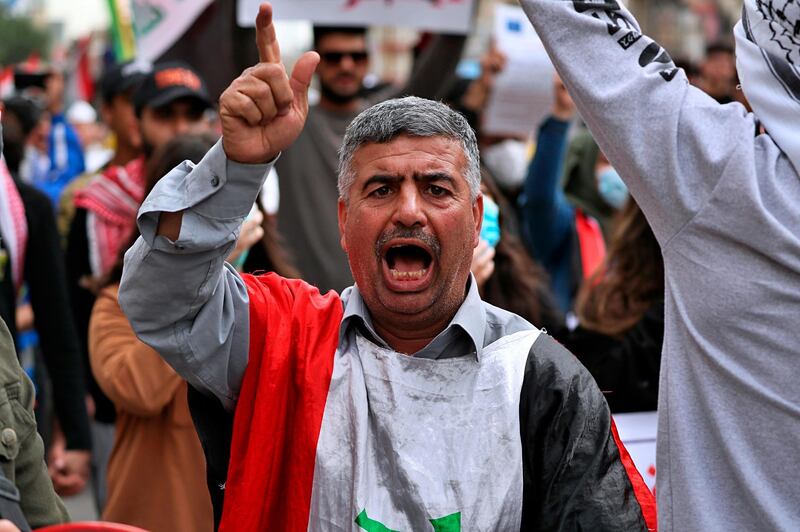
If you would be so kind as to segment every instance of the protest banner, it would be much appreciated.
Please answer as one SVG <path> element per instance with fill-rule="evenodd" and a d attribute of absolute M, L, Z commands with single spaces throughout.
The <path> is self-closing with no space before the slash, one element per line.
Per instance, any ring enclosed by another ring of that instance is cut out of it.
<path fill-rule="evenodd" d="M 155 61 L 181 37 L 203 11 L 214 0 L 131 0 L 137 44 L 137 58 L 149 61 Z"/>
<path fill-rule="evenodd" d="M 271 0 L 276 20 L 307 20 L 315 24 L 337 26 L 365 26 L 374 25 L 405 26 L 430 31 L 449 33 L 467 33 L 469 29 L 474 0 Z M 256 14 L 261 0 L 239 0 L 237 7 L 237 21 L 240 26 L 247 27 L 253 26 Z"/>
<path fill-rule="evenodd" d="M 483 131 L 488 134 L 501 135 L 530 136 L 551 110 L 553 102 L 553 82 L 555 70 L 540 40 L 523 11 L 520 7 L 502 4 L 498 4 L 495 9 L 494 39 L 496 48 L 508 58 L 505 67 L 496 77 L 484 116 Z"/>
<path fill-rule="evenodd" d="M 619 436 L 648 487 L 655 493 L 656 473 L 656 446 L 658 417 L 656 412 L 642 412 L 634 413 L 617 414 L 613 416 Z"/>

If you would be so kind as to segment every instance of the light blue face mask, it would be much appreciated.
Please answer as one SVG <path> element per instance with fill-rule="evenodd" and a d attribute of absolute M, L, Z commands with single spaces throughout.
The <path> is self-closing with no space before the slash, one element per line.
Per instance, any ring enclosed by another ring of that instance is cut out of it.
<path fill-rule="evenodd" d="M 500 240 L 501 237 L 499 221 L 499 206 L 490 198 L 484 195 L 483 200 L 483 219 L 480 238 L 488 243 L 491 247 L 495 247 Z"/>
<path fill-rule="evenodd" d="M 613 208 L 618 210 L 622 208 L 628 199 L 629 195 L 627 187 L 616 170 L 612 167 L 607 167 L 598 174 L 598 190 L 600 195 L 605 202 Z"/>

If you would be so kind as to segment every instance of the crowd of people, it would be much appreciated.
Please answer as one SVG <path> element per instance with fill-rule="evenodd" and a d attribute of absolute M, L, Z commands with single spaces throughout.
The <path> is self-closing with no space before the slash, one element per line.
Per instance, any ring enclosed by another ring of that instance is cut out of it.
<path fill-rule="evenodd" d="M 521 1 L 556 67 L 553 107 L 529 138 L 484 131 L 484 113 L 507 59 L 493 47 L 485 51 L 476 79 L 461 79 L 455 74 L 467 38 L 440 34 L 424 41 L 406 85 L 364 88 L 371 61 L 365 27 L 314 27 L 313 45 L 289 74 L 283 66 L 269 5 L 262 5 L 255 25 L 259 62 L 232 82 L 216 104 L 195 68 L 179 61 L 108 64 L 98 81 L 99 102 L 65 102 L 63 72 L 18 72 L 17 92 L 2 102 L 2 157 L 0 172 L 0 465 L 19 493 L 18 502 L 0 500 L 0 516 L 23 530 L 69 520 L 60 498 L 90 487 L 100 519 L 156 531 L 342 529 L 389 530 L 655 530 L 657 524 L 668 530 L 790 530 L 800 526 L 792 456 L 800 442 L 800 397 L 793 383 L 800 347 L 796 326 L 800 301 L 800 128 L 800 46 L 797 42 L 800 8 L 790 1 L 778 11 L 746 0 L 734 47 L 713 42 L 699 67 L 677 60 L 640 33 L 634 17 L 616 2 Z M 611 414 L 658 411 L 658 506 L 619 439 Z M 319 101 L 307 99 L 315 75 Z"/>

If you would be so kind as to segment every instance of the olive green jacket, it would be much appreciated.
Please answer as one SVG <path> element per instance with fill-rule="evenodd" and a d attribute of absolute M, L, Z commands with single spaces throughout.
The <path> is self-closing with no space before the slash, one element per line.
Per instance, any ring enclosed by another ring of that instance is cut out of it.
<path fill-rule="evenodd" d="M 34 394 L 33 385 L 19 364 L 11 336 L 4 322 L 0 319 L 0 465 L 6 477 L 15 484 L 20 493 L 20 506 L 25 517 L 32 528 L 67 522 L 69 517 L 65 507 L 55 492 L 44 461 L 44 447 L 43 442 L 37 431 L 36 421 L 33 414 Z"/>

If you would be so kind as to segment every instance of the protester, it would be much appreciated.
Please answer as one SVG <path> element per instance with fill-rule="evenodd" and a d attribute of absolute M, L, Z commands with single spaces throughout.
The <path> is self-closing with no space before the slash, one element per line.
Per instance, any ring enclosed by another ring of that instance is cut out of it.
<path fill-rule="evenodd" d="M 38 433 L 33 411 L 35 396 L 33 384 L 20 366 L 15 350 L 14 339 L 5 321 L 10 313 L 6 311 L 7 301 L 1 301 L 0 306 L 3 310 L 0 322 L 0 388 L 3 392 L 3 399 L 0 403 L 0 424 L 3 428 L 0 434 L 0 463 L 2 474 L 17 490 L 19 505 L 26 523 L 34 527 L 39 527 L 66 522 L 69 517 L 61 501 L 55 493 L 44 460 L 44 444 Z M 10 210 L 20 208 L 19 192 L 12 191 L 4 161 L 0 160 L 3 187 L 0 193 L 0 228 L 2 232 L 0 248 L 7 253 L 6 242 L 15 240 L 7 231 L 6 221 Z M 0 276 L 3 280 L 20 275 L 23 268 L 14 258 L 5 254 L 5 264 Z M 3 282 L 3 298 L 8 292 L 8 283 Z M 0 132 L 0 153 L 4 152 L 4 143 Z M 4 493 L 9 491 L 8 486 L 3 486 Z"/>
<path fill-rule="evenodd" d="M 103 120 L 113 135 L 115 149 L 109 162 L 102 168 L 102 172 L 109 172 L 114 168 L 123 167 L 141 156 L 142 141 L 133 101 L 133 95 L 145 76 L 153 68 L 149 63 L 138 61 L 129 61 L 109 68 L 99 80 L 100 90 L 102 100 L 101 113 Z M 74 180 L 64 189 L 59 205 L 58 216 L 59 231 L 66 239 L 75 213 L 75 193 L 86 186 L 97 172 L 90 172 Z"/>
<path fill-rule="evenodd" d="M 522 4 L 603 152 L 620 172 L 651 226 L 664 258 L 666 296 L 657 453 L 659 526 L 665 530 L 794 530 L 800 522 L 800 463 L 794 459 L 800 440 L 800 389 L 796 381 L 800 341 L 796 310 L 800 307 L 800 240 L 797 232 L 800 215 L 800 137 L 797 126 L 800 115 L 800 48 L 795 37 L 800 19 L 800 5 L 792 1 L 744 1 L 742 21 L 735 28 L 738 77 L 755 114 L 748 114 L 740 104 L 721 105 L 689 83 L 658 44 L 640 34 L 637 22 L 619 2 L 568 2 L 549 0 L 523 0 Z M 767 133 L 755 135 L 759 121 Z"/>
<path fill-rule="evenodd" d="M 18 95 L 3 101 L 4 115 L 3 121 L 8 134 L 12 135 L 16 138 L 18 133 L 21 134 L 22 143 L 16 142 L 8 143 L 5 149 L 9 152 L 6 158 L 9 169 L 21 181 L 32 185 L 49 182 L 51 170 L 50 160 L 48 156 L 48 138 L 50 134 L 51 124 L 50 118 L 41 101 L 34 98 Z"/>
<path fill-rule="evenodd" d="M 113 155 L 113 151 L 103 145 L 106 135 L 106 131 L 98 121 L 97 113 L 92 105 L 85 101 L 79 100 L 71 104 L 66 115 L 67 122 L 74 128 L 80 142 L 85 163 L 85 172 L 90 173 L 95 173 L 105 166 Z M 64 190 L 59 201 L 59 207 L 62 203 Z"/>
<path fill-rule="evenodd" d="M 187 384 L 161 358 L 157 353 L 137 339 L 117 301 L 118 284 L 122 271 L 122 252 L 119 259 L 93 309 L 89 334 L 92 370 L 101 388 L 114 403 L 117 412 L 115 441 L 108 467 L 108 501 L 103 511 L 103 519 L 141 527 L 152 532 L 184 530 L 200 531 L 212 529 L 213 521 L 211 503 L 205 481 L 205 463 L 201 446 L 192 424 L 187 402 Z M 213 136 L 185 135 L 176 137 L 155 152 L 147 173 L 145 192 L 149 192 L 160 177 L 183 160 L 198 162 L 217 139 Z"/>
<path fill-rule="evenodd" d="M 398 94 L 411 94 L 439 99 L 458 63 L 465 40 L 463 36 L 439 36 L 432 40 L 405 87 L 370 94 L 369 99 L 362 98 L 363 80 L 370 67 L 365 28 L 316 27 L 314 31 L 314 49 L 322 57 L 317 73 L 320 86 L 320 101 L 309 113 L 307 125 L 296 142 L 284 152 L 275 165 L 280 181 L 281 207 L 278 212 L 278 231 L 284 236 L 292 257 L 305 280 L 323 290 L 341 290 L 353 283 L 346 256 L 339 246 L 336 205 L 336 179 L 339 149 L 347 126 L 359 112 L 370 104 Z"/>
<path fill-rule="evenodd" d="M 481 172 L 484 180 L 492 183 L 494 191 L 491 195 L 496 201 L 503 214 L 504 233 L 519 237 L 520 233 L 518 218 L 515 205 L 529 165 L 528 143 L 526 139 L 513 136 L 486 134 L 483 128 L 484 113 L 487 107 L 496 76 L 505 68 L 506 56 L 494 47 L 490 47 L 480 60 L 481 73 L 475 80 L 457 79 L 447 95 L 446 103 L 465 117 L 477 134 L 481 157 Z"/>
<path fill-rule="evenodd" d="M 23 284 L 27 285 L 34 318 L 34 327 L 38 335 L 44 361 L 52 386 L 52 403 L 60 429 L 65 437 L 65 449 L 55 446 L 50 449 L 50 470 L 57 491 L 64 495 L 75 494 L 83 490 L 88 478 L 91 442 L 85 401 L 85 387 L 79 347 L 70 310 L 63 261 L 50 202 L 45 195 L 31 186 L 13 180 L 2 159 L 0 161 L 0 258 L 0 315 L 16 338 L 16 307 Z M 8 113 L 3 113 L 3 149 L 13 153 L 20 153 L 25 142 L 22 131 L 4 128 Z M 45 394 L 42 388 L 39 395 L 39 403 L 44 402 Z"/>
<path fill-rule="evenodd" d="M 75 192 L 75 212 L 69 233 L 66 257 L 74 316 L 88 366 L 88 340 L 89 320 L 96 296 L 114 265 L 121 246 L 125 244 L 135 222 L 135 214 L 144 194 L 144 169 L 155 150 L 178 135 L 189 132 L 204 124 L 203 112 L 212 106 L 204 83 L 188 65 L 170 62 L 155 65 L 144 77 L 139 66 L 124 65 L 119 71 L 112 72 L 109 84 L 117 88 L 111 104 L 119 107 L 119 132 L 130 140 L 137 140 L 127 129 L 131 123 L 128 113 L 127 90 L 137 87 L 133 97 L 143 154 L 122 166 L 109 165 L 101 174 L 97 174 L 86 187 Z M 91 372 L 87 377 L 95 408 L 93 431 L 96 443 L 95 478 L 97 506 L 102 510 L 104 498 L 105 463 L 113 441 L 114 406 L 99 388 Z"/>
<path fill-rule="evenodd" d="M 530 257 L 521 241 L 507 230 L 505 215 L 511 208 L 506 204 L 498 205 L 503 195 L 488 175 L 484 174 L 481 180 L 481 190 L 484 206 L 480 244 L 474 250 L 471 270 L 475 278 L 482 299 L 486 302 L 518 315 L 537 327 L 546 330 L 552 335 L 558 335 L 564 327 L 564 318 L 560 313 L 549 288 L 549 280 L 543 269 Z"/>
<path fill-rule="evenodd" d="M 338 204 L 342 246 L 348 254 L 356 284 L 342 294 L 322 294 L 307 283 L 271 275 L 242 277 L 222 262 L 274 159 L 298 137 L 308 114 L 307 92 L 318 57 L 310 52 L 299 59 L 290 79 L 282 67 L 269 4 L 262 4 L 256 23 L 260 64 L 237 79 L 220 98 L 223 138 L 197 166 L 181 165 L 161 180 L 142 206 L 139 219 L 142 236 L 127 254 L 119 301 L 139 337 L 159 351 L 192 385 L 213 394 L 236 413 L 222 527 L 232 530 L 376 527 L 411 530 L 435 528 L 521 529 L 575 528 L 644 530 L 652 525 L 650 495 L 636 471 L 628 478 L 605 401 L 590 376 L 567 351 L 521 318 L 481 302 L 469 269 L 482 221 L 477 141 L 465 119 L 442 104 L 414 97 L 384 102 L 363 112 L 349 125 L 342 147 Z"/>
<path fill-rule="evenodd" d="M 608 161 L 604 153 L 600 150 L 590 132 L 584 127 L 579 127 L 570 140 L 566 156 L 563 160 L 563 170 L 561 182 L 564 197 L 570 206 L 598 224 L 604 241 L 609 240 L 612 232 L 612 222 L 616 215 L 624 206 L 630 196 L 624 183 Z M 563 82 L 558 84 L 563 88 Z"/>
<path fill-rule="evenodd" d="M 2 465 L 2 474 L 18 491 L 18 503 L 27 523 L 35 528 L 67 522 L 69 517 L 63 504 L 54 491 L 44 460 L 44 445 L 38 433 L 33 413 L 35 394 L 33 384 L 20 366 L 15 352 L 13 339 L 4 322 L 0 321 L 0 386 L 7 396 L 0 404 L 0 422 L 3 426 L 0 450 L 0 465 Z M 8 487 L 3 485 L 5 499 Z M 2 517 L 10 517 L 4 513 Z"/>
<path fill-rule="evenodd" d="M 21 95 L 40 99 L 46 111 L 47 133 L 42 146 L 36 146 L 37 153 L 31 153 L 33 167 L 24 166 L 21 177 L 48 195 L 54 208 L 58 206 L 58 201 L 63 188 L 73 179 L 82 173 L 85 167 L 81 145 L 75 130 L 67 121 L 65 115 L 65 85 L 63 73 L 56 69 L 51 68 L 36 72 L 26 72 L 19 69 L 15 70 L 15 82 Z M 41 80 L 29 83 L 25 79 Z"/>
<path fill-rule="evenodd" d="M 737 84 L 736 61 L 733 47 L 723 42 L 715 42 L 707 47 L 704 59 L 700 66 L 699 87 L 718 102 L 723 104 L 733 102 Z"/>
<path fill-rule="evenodd" d="M 76 131 L 66 119 L 65 82 L 64 73 L 56 69 L 51 69 L 45 81 L 45 101 L 52 120 L 52 126 L 48 140 L 49 156 L 51 163 L 51 173 L 49 182 L 40 184 L 40 188 L 50 196 L 53 206 L 57 208 L 59 199 L 64 187 L 86 170 L 82 147 Z"/>
<path fill-rule="evenodd" d="M 664 330 L 664 265 L 658 243 L 643 214 L 634 200 L 630 200 L 615 219 L 613 233 L 604 264 L 581 288 L 575 305 L 579 326 L 562 339 L 565 346 L 574 353 L 595 378 L 600 388 L 605 394 L 612 413 L 654 411 L 657 407 L 659 374 Z"/>
<path fill-rule="evenodd" d="M 560 79 L 555 79 L 555 99 L 552 114 L 539 128 L 536 153 L 530 165 L 519 202 L 520 223 L 523 236 L 531 255 L 541 263 L 551 278 L 552 288 L 562 312 L 567 313 L 572 310 L 573 300 L 583 281 L 591 276 L 600 265 L 605 255 L 605 241 L 601 225 L 593 215 L 605 217 L 622 206 L 627 198 L 627 190 L 623 183 L 588 134 L 579 136 L 574 143 L 578 146 L 571 154 L 566 171 L 566 184 L 563 190 L 560 181 L 564 167 L 569 125 L 575 113 L 575 106 Z"/>
<path fill-rule="evenodd" d="M 454 108 L 465 115 L 478 134 L 478 139 L 481 152 L 481 162 L 484 173 L 488 172 L 493 182 L 510 202 L 514 205 L 524 182 L 530 160 L 528 139 L 521 136 L 489 134 L 483 128 L 483 114 L 486 109 L 497 76 L 505 67 L 508 58 L 493 46 L 481 57 L 481 75 L 466 86 L 463 94 L 456 97 Z M 517 235 L 516 211 L 513 211 L 513 219 L 511 213 L 507 213 L 507 217 L 514 220 L 512 226 Z"/>

